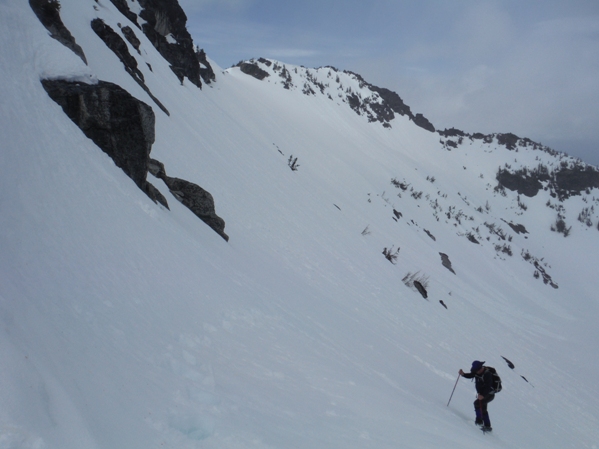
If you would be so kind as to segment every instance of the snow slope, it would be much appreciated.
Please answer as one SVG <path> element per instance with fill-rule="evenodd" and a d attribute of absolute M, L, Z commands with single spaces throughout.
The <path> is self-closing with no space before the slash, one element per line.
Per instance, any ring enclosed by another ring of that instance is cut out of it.
<path fill-rule="evenodd" d="M 470 448 L 596 448 L 599 443 L 599 392 L 595 381 L 598 307 L 595 261 L 599 246 L 596 214 L 591 228 L 575 219 L 582 209 L 597 204 L 597 188 L 561 202 L 571 236 L 549 230 L 557 215 L 547 190 L 530 199 L 507 190 L 505 197 L 495 190 L 497 169 L 506 163 L 518 166 L 555 165 L 571 159 L 526 147 L 515 153 L 496 143 L 470 140 L 449 152 L 439 137 L 397 114 L 388 129 L 351 109 L 336 93 L 348 90 L 370 96 L 353 75 L 319 68 L 309 76 L 329 85 L 325 93 L 303 94 L 307 69 L 286 65 L 296 88 L 286 89 L 275 72 L 261 82 L 235 68 L 217 71 L 217 82 L 200 90 L 190 83 L 181 83 L 140 31 L 141 55 L 132 51 L 151 91 L 171 113 L 163 114 L 88 25 L 97 16 L 115 29 L 129 21 L 108 1 L 61 0 L 61 17 L 85 53 L 90 66 L 49 36 L 25 1 L 1 0 L 0 81 L 0 349 L 0 448 Z M 149 179 L 168 198 L 170 211 L 154 203 L 77 128 L 43 90 L 39 79 L 47 77 L 112 81 L 155 109 L 157 133 L 151 156 L 165 163 L 169 175 L 196 182 L 214 195 L 218 214 L 225 219 L 228 244 L 178 202 L 158 179 Z M 505 388 L 489 407 L 495 433 L 485 436 L 473 426 L 474 386 L 461 379 L 449 408 L 446 404 L 460 368 L 467 369 L 474 358 L 498 368 Z M 535 267 L 521 255 L 525 250 L 538 259 L 559 289 L 533 277 Z M 415 273 L 429 284 L 427 300 L 401 280 Z M 382 256 L 383 248 L 400 249 L 395 265 Z M 528 234 L 516 234 L 506 222 L 525 225 Z M 441 264 L 440 252 L 449 256 L 455 275 Z M 297 172 L 289 169 L 288 157 L 299 158 Z M 509 244 L 512 256 L 495 247 Z M 516 364 L 510 371 L 501 355 Z M 410 186 L 396 189 L 391 179 Z M 500 239 L 497 227 L 510 239 Z"/>

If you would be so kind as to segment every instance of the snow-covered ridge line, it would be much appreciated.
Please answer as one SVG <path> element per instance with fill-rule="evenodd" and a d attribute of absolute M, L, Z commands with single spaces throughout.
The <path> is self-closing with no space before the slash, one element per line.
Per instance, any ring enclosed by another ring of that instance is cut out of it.
<path fill-rule="evenodd" d="M 359 115 L 365 116 L 369 122 L 380 122 L 384 128 L 392 128 L 391 122 L 397 114 L 401 116 L 406 115 L 417 125 L 429 131 L 434 132 L 435 128 L 421 113 L 414 114 L 411 110 L 395 92 L 369 84 L 358 74 L 348 71 L 343 71 L 331 66 L 309 69 L 302 66 L 289 65 L 270 59 L 260 58 L 239 62 L 236 66 L 243 72 L 260 80 L 272 76 L 275 84 L 289 90 L 299 90 L 306 95 L 322 95 L 332 101 L 345 103 Z"/>

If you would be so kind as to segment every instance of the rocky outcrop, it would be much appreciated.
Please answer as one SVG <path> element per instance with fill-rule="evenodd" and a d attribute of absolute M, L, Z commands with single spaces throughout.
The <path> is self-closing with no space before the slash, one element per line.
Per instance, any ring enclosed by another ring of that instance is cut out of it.
<path fill-rule="evenodd" d="M 563 168 L 556 172 L 554 179 L 557 192 L 559 196 L 566 197 L 573 194 L 577 194 L 588 189 L 599 188 L 599 170 L 595 167 L 583 164 L 579 164 L 577 165 Z"/>
<path fill-rule="evenodd" d="M 167 176 L 163 164 L 150 158 L 151 147 L 155 138 L 155 117 L 151 107 L 141 101 L 136 99 L 118 85 L 102 81 L 97 84 L 87 84 L 62 80 L 42 80 L 42 84 L 50 97 L 60 105 L 69 118 L 125 172 L 152 200 L 168 208 L 168 203 L 165 197 L 146 179 L 148 171 L 158 178 L 162 179 L 175 197 L 228 242 L 229 237 L 224 233 L 225 223 L 215 212 L 214 200 L 211 194 L 197 185 L 185 180 Z"/>
<path fill-rule="evenodd" d="M 516 149 L 516 147 L 520 138 L 514 134 L 510 133 L 506 133 L 504 134 L 498 134 L 497 136 L 497 140 L 500 145 L 504 145 L 507 149 L 512 150 Z"/>
<path fill-rule="evenodd" d="M 396 113 L 402 116 L 406 115 L 418 126 L 431 132 L 435 132 L 435 128 L 429 120 L 419 113 L 415 114 L 411 111 L 410 107 L 406 105 L 398 94 L 388 89 L 379 87 L 366 82 L 360 75 L 350 71 L 343 71 L 352 76 L 359 81 L 361 88 L 367 87 L 370 91 L 375 92 L 380 96 L 381 101 L 377 102 L 370 101 L 366 101 L 366 105 L 375 113 L 371 121 L 378 121 L 390 126 L 388 122 L 394 118 L 394 114 Z M 367 109 L 361 105 L 358 107 L 352 107 L 355 111 Z"/>
<path fill-rule="evenodd" d="M 452 264 L 450 260 L 448 255 L 440 252 L 439 254 L 440 254 L 442 262 L 442 266 L 443 266 L 448 269 L 448 270 L 454 274 L 456 274 L 452 267 Z"/>
<path fill-rule="evenodd" d="M 165 108 L 163 104 L 154 96 L 146 85 L 144 75 L 138 68 L 137 60 L 130 53 L 127 45 L 120 35 L 116 32 L 102 20 L 97 18 L 91 21 L 91 26 L 94 31 L 102 40 L 115 54 L 123 64 L 125 69 L 130 76 L 139 84 L 155 103 L 165 114 L 170 115 L 169 111 Z"/>
<path fill-rule="evenodd" d="M 176 0 L 137 0 L 142 8 L 139 16 L 130 10 L 126 0 L 109 0 L 116 6 L 119 11 L 141 29 L 161 55 L 169 62 L 171 68 L 182 83 L 185 77 L 201 89 L 201 80 L 208 84 L 216 80 L 216 76 L 206 57 L 204 50 L 194 48 L 193 41 L 186 27 L 187 17 Z M 123 31 L 127 39 L 137 48 L 129 38 L 130 34 L 124 27 Z M 140 21 L 143 25 L 139 25 Z"/>
<path fill-rule="evenodd" d="M 84 134 L 100 147 L 135 183 L 142 190 L 154 201 L 168 207 L 166 199 L 152 186 L 146 181 L 149 156 L 155 137 L 154 131 L 155 117 L 151 107 L 132 96 L 118 85 L 112 83 L 101 81 L 96 84 L 88 84 L 58 80 L 42 80 L 42 85 L 53 100 L 60 105 L 69 118 L 82 130 Z"/>
<path fill-rule="evenodd" d="M 396 93 L 388 89 L 375 86 L 365 81 L 363 77 L 356 73 L 349 71 L 341 71 L 331 66 L 322 67 L 317 69 L 293 68 L 293 73 L 299 75 L 301 83 L 297 82 L 297 76 L 293 75 L 286 66 L 263 58 L 239 62 L 235 67 L 239 67 L 240 71 L 259 80 L 263 80 L 272 74 L 278 75 L 282 80 L 282 86 L 287 89 L 301 88 L 304 95 L 315 95 L 319 92 L 331 100 L 335 97 L 339 98 L 349 106 L 356 114 L 364 116 L 371 122 L 380 122 L 383 127 L 391 128 L 390 122 L 394 119 L 396 114 L 407 116 L 418 126 L 431 132 L 435 132 L 435 128 L 432 123 L 421 114 L 414 114 L 411 110 Z M 351 78 L 350 83 L 358 82 L 360 90 L 355 92 L 351 87 L 344 87 L 343 82 L 348 81 L 347 77 Z M 326 75 L 328 79 L 335 80 L 334 82 L 323 79 L 318 73 Z M 341 80 L 343 73 L 345 81 Z"/>
<path fill-rule="evenodd" d="M 502 186 L 510 190 L 517 192 L 528 197 L 534 197 L 543 186 L 538 177 L 527 173 L 512 173 L 504 169 L 498 171 L 496 178 L 500 186 Z"/>
<path fill-rule="evenodd" d="M 268 72 L 267 72 L 260 68 L 257 64 L 249 62 L 239 62 L 238 66 L 242 72 L 255 78 L 259 80 L 262 80 L 269 76 Z"/>
<path fill-rule="evenodd" d="M 139 70 L 137 60 L 130 53 L 126 42 L 109 26 L 101 19 L 97 18 L 91 21 L 91 26 L 93 30 L 102 40 L 110 50 L 112 50 L 123 64 L 126 71 L 140 84 L 145 84 L 144 74 Z"/>
<path fill-rule="evenodd" d="M 425 117 L 420 113 L 417 113 L 416 115 L 412 117 L 413 122 L 418 126 L 426 130 L 431 132 L 435 132 L 435 128 L 433 124 Z"/>
<path fill-rule="evenodd" d="M 137 20 L 137 15 L 131 11 L 130 10 L 126 0 L 110 0 L 117 8 L 117 9 L 133 23 L 138 27 L 140 27 Z"/>
<path fill-rule="evenodd" d="M 599 188 L 599 170 L 595 167 L 583 163 L 579 161 L 566 164 L 555 170 L 550 170 L 542 164 L 531 170 L 525 169 L 516 170 L 512 172 L 504 168 L 499 169 L 496 177 L 499 187 L 504 187 L 529 197 L 535 196 L 540 189 L 544 188 L 548 190 L 553 197 L 563 200 L 587 190 L 595 188 Z"/>
<path fill-rule="evenodd" d="M 465 137 L 469 135 L 464 132 L 464 131 L 454 128 L 447 129 L 443 130 L 444 131 L 439 130 L 438 132 L 441 136 L 448 137 Z"/>
<path fill-rule="evenodd" d="M 167 176 L 166 171 L 162 163 L 154 159 L 150 159 L 148 167 L 150 172 L 156 177 L 163 180 L 166 185 L 175 198 L 188 208 L 199 218 L 203 221 L 225 240 L 228 241 L 229 237 L 224 231 L 225 225 L 225 221 L 216 214 L 214 200 L 211 194 L 196 184 L 190 182 L 182 179 Z"/>
<path fill-rule="evenodd" d="M 154 46 L 169 63 L 171 68 L 182 83 L 185 77 L 197 86 L 201 88 L 200 71 L 200 64 L 190 35 L 186 28 L 187 17 L 176 0 L 138 0 L 140 5 L 143 9 L 139 15 L 143 21 L 142 30 Z"/>
<path fill-rule="evenodd" d="M 63 23 L 60 16 L 60 4 L 58 0 L 29 0 L 30 6 L 40 21 L 49 32 L 51 36 L 76 54 L 87 64 L 87 60 L 81 47 L 76 43 L 75 39 Z"/>
<path fill-rule="evenodd" d="M 200 64 L 200 75 L 202 79 L 206 84 L 210 84 L 216 80 L 216 76 L 207 58 L 205 51 L 202 49 L 198 49 L 196 52 L 197 59 Z"/>
<path fill-rule="evenodd" d="M 141 42 L 140 42 L 132 28 L 128 26 L 125 26 L 120 29 L 129 43 L 135 48 L 139 55 L 140 53 L 141 55 L 140 48 Z"/>
<path fill-rule="evenodd" d="M 417 280 L 416 279 L 413 283 L 414 286 L 419 293 L 426 299 L 428 298 L 428 294 L 426 289 L 422 283 Z"/>

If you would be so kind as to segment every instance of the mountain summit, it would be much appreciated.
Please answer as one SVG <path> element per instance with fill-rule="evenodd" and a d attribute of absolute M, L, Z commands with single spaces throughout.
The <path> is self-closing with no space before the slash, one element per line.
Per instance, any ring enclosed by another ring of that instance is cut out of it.
<path fill-rule="evenodd" d="M 175 0 L 35 0 L 4 3 L 0 20 L 0 133 L 2 137 L 0 219 L 0 448 L 178 448 L 534 448 L 595 447 L 599 438 L 599 393 L 594 377 L 599 309 L 595 261 L 599 248 L 599 171 L 579 160 L 511 133 L 471 134 L 455 128 L 440 130 L 387 89 L 371 85 L 358 74 L 329 67 L 310 69 L 264 58 L 246 60 L 224 71 L 193 43 L 185 28 L 186 16 Z M 484 435 L 474 427 L 473 386 L 462 380 L 447 407 L 460 368 L 468 368 L 473 360 L 484 360 L 500 373 L 504 389 L 489 406 L 494 434 Z"/>

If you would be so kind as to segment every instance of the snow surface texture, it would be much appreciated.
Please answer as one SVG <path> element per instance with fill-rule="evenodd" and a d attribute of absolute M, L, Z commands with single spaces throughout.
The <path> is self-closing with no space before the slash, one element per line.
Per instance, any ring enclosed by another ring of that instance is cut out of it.
<path fill-rule="evenodd" d="M 527 147 L 509 152 L 504 145 L 468 139 L 450 152 L 438 134 L 421 129 L 404 116 L 395 116 L 389 129 L 357 113 L 338 96 L 304 94 L 301 89 L 285 89 L 273 75 L 260 81 L 234 68 L 217 72 L 217 82 L 201 90 L 178 79 L 146 38 L 107 1 L 61 0 L 61 18 L 84 51 L 90 66 L 47 34 L 25 1 L 0 0 L 0 136 L 0 449 L 175 448 L 598 448 L 599 414 L 596 347 L 599 343 L 596 262 L 599 245 L 596 189 L 559 202 L 543 189 L 533 199 L 495 190 L 498 167 L 555 166 L 571 160 Z M 124 71 L 122 64 L 91 29 L 90 22 L 98 16 L 116 30 L 128 23 L 141 41 L 141 55 L 131 49 L 152 93 L 170 110 L 170 117 L 156 110 L 156 137 L 151 156 L 165 163 L 170 174 L 197 182 L 212 193 L 231 239 L 228 244 L 173 198 L 157 178 L 151 180 L 169 200 L 171 211 L 155 204 L 67 118 L 41 87 L 40 77 L 113 81 L 147 104 L 153 104 L 147 93 Z M 446 404 L 460 368 L 467 369 L 474 358 L 499 369 L 504 389 L 489 406 L 494 433 L 485 436 L 473 426 L 474 386 L 462 378 L 448 408 Z M 355 78 L 341 72 L 339 83 L 366 97 Z M 401 279 L 419 279 L 427 285 L 428 301 Z M 559 207 L 571 235 L 551 231 Z M 286 65 L 294 81 L 308 80 L 305 69 Z M 536 261 L 559 288 L 543 282 L 531 260 Z M 585 207 L 592 227 L 576 219 Z M 311 72 L 324 83 L 329 69 Z M 523 225 L 528 233 L 517 233 L 507 223 Z M 382 253 L 385 248 L 398 257 L 391 263 Z M 512 371 L 501 356 L 516 364 Z M 287 165 L 297 157 L 296 170 Z"/>

